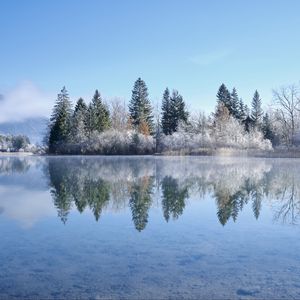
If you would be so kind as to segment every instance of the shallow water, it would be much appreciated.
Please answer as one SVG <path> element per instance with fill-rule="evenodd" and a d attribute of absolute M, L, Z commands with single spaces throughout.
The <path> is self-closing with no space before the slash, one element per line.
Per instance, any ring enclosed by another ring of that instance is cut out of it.
<path fill-rule="evenodd" d="M 234 298 L 241 299 L 274 298 L 300 298 L 300 174 L 300 160 L 193 157 L 0 157 L 0 298 L 55 298 L 89 298 L 156 299 L 164 298 L 213 299 Z"/>

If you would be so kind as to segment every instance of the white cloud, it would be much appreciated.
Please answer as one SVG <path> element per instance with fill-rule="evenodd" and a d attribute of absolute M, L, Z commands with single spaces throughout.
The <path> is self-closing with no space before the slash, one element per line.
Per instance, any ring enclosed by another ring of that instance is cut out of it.
<path fill-rule="evenodd" d="M 29 81 L 24 81 L 13 88 L 5 92 L 2 92 L 2 95 L 0 103 L 0 122 L 13 121 L 19 121 L 23 120 L 27 118 L 44 116 L 45 117 L 49 117 L 52 108 L 55 100 L 55 95 L 51 95 L 44 92 L 31 82 Z"/>
<path fill-rule="evenodd" d="M 41 220 L 45 218 L 50 217 L 57 215 L 56 211 L 49 193 L 49 191 L 35 191 L 31 190 L 29 191 L 23 188 L 17 187 L 10 187 L 0 186 L 0 207 L 3 215 L 18 222 L 24 228 L 31 228 L 36 223 Z"/>
<path fill-rule="evenodd" d="M 228 49 L 224 50 L 214 51 L 207 53 L 203 53 L 189 58 L 189 61 L 195 64 L 200 65 L 209 65 L 215 63 L 224 59 L 231 55 L 233 51 Z"/>

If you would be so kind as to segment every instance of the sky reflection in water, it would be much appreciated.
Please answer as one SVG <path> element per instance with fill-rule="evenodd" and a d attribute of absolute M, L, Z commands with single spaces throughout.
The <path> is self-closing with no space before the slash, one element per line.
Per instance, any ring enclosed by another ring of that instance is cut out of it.
<path fill-rule="evenodd" d="M 3 157 L 0 160 L 0 234 L 1 238 L 0 263 L 0 298 L 60 298 L 64 297 L 101 298 L 281 298 L 300 297 L 300 241 L 299 237 L 300 195 L 300 160 L 278 159 L 267 159 L 184 157 Z"/>

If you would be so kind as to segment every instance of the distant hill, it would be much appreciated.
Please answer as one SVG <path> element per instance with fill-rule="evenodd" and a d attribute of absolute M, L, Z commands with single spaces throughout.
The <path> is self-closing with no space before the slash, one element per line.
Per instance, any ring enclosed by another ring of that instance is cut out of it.
<path fill-rule="evenodd" d="M 37 117 L 35 118 L 29 118 L 22 121 L 16 122 L 6 122 L 0 123 L 0 134 L 2 134 L 9 135 L 7 134 L 16 135 L 25 135 L 29 137 L 31 143 L 36 144 L 41 144 L 44 136 L 46 132 L 47 128 L 48 119 L 43 117 Z"/>

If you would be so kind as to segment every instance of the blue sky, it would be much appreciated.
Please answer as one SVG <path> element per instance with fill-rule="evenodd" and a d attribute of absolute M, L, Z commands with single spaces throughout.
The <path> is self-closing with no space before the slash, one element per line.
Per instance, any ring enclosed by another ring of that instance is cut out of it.
<path fill-rule="evenodd" d="M 214 109 L 216 91 L 223 81 L 229 88 L 236 87 L 239 94 L 246 102 L 250 102 L 255 88 L 259 91 L 265 104 L 271 101 L 272 89 L 285 84 L 299 82 L 300 62 L 300 0 L 249 1 L 151 0 L 104 1 L 96 0 L 53 0 L 49 1 L 33 0 L 0 0 L 0 16 L 0 94 L 11 95 L 26 94 L 25 100 L 31 108 L 42 106 L 36 101 L 46 102 L 45 106 L 51 106 L 58 91 L 65 84 L 73 100 L 82 95 L 88 101 L 97 87 L 106 98 L 117 96 L 129 100 L 134 81 L 140 76 L 146 81 L 151 99 L 155 102 L 160 99 L 165 87 L 176 88 L 183 95 L 191 110 L 200 109 L 208 112 Z M 7 106 L 17 106 L 18 100 L 14 99 L 10 103 L 7 95 Z M 30 101 L 30 92 L 26 91 L 28 87 L 36 93 Z"/>

